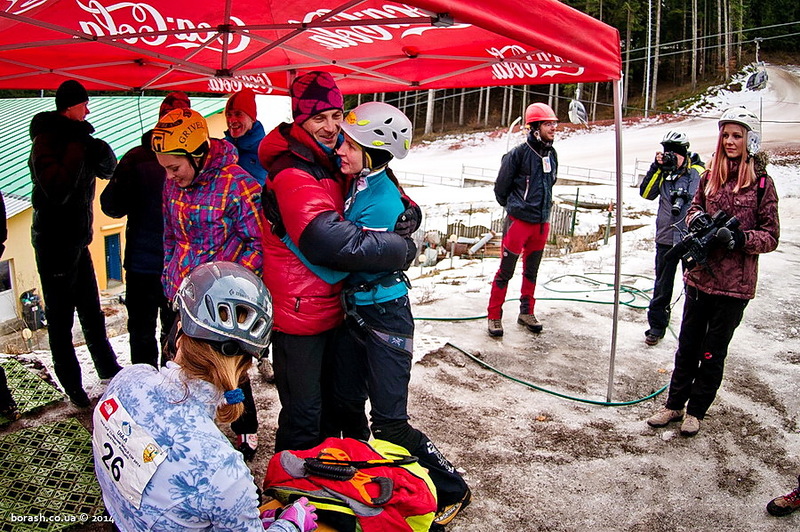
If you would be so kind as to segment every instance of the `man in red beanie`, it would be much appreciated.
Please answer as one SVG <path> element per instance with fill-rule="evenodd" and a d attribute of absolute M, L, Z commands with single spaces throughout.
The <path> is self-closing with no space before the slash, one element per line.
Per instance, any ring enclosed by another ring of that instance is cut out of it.
<path fill-rule="evenodd" d="M 263 204 L 273 231 L 264 231 L 264 280 L 272 295 L 274 308 L 273 357 L 276 385 L 281 403 L 275 447 L 276 451 L 312 448 L 328 436 L 337 434 L 341 428 L 329 409 L 333 406 L 323 378 L 331 373 L 324 370 L 333 353 L 336 333 L 344 318 L 339 296 L 342 289 L 341 277 L 329 276 L 330 270 L 380 272 L 402 270 L 416 256 L 416 246 L 408 237 L 419 224 L 419 217 L 404 227 L 404 233 L 365 231 L 342 217 L 347 180 L 340 171 L 334 150 L 342 141 L 339 127 L 343 117 L 344 98 L 329 73 L 310 72 L 295 79 L 290 89 L 294 122 L 280 124 L 264 138 L 259 149 L 259 158 L 268 173 Z"/>
<path fill-rule="evenodd" d="M 142 135 L 140 145 L 131 149 L 123 156 L 110 181 L 100 197 L 101 207 L 104 213 L 113 218 L 127 217 L 124 266 L 126 271 L 126 293 L 125 302 L 128 313 L 128 328 L 132 364 L 146 363 L 158 368 L 159 354 L 176 317 L 165 295 L 161 280 L 164 254 L 162 196 L 166 173 L 151 148 L 152 129 Z M 165 97 L 159 108 L 159 117 L 175 109 L 190 108 L 190 99 L 184 92 L 175 91 Z M 161 325 L 160 343 L 156 339 L 156 324 L 159 317 Z"/>
<path fill-rule="evenodd" d="M 232 95 L 226 104 L 225 115 L 228 128 L 225 132 L 225 139 L 237 148 L 239 157 L 238 164 L 254 177 L 263 188 L 266 178 L 266 171 L 259 161 L 258 156 L 258 147 L 265 135 L 265 131 L 261 122 L 257 120 L 257 109 L 254 91 L 246 87 Z"/>
<path fill-rule="evenodd" d="M 72 329 L 76 310 L 88 348 L 100 379 L 110 379 L 121 369 L 106 335 L 104 315 L 100 306 L 98 288 L 89 248 L 92 239 L 93 205 L 96 178 L 109 179 L 116 167 L 116 156 L 107 143 L 92 136 L 94 129 L 85 119 L 88 114 L 88 93 L 80 83 L 74 80 L 67 80 L 60 85 L 56 93 L 56 111 L 38 113 L 32 119 L 29 130 L 32 143 L 29 165 L 33 184 L 32 203 L 34 209 L 31 235 L 45 303 L 49 342 L 56 376 L 74 405 L 81 408 L 90 407 L 90 400 L 82 386 L 82 373 L 72 341 Z"/>

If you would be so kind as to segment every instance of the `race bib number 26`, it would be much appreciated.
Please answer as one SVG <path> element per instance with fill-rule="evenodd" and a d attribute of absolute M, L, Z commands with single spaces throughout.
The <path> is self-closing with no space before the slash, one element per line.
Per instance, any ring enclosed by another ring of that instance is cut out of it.
<path fill-rule="evenodd" d="M 101 467 L 105 468 L 121 494 L 129 500 L 137 509 L 140 507 L 143 491 L 161 463 L 166 459 L 166 454 L 147 431 L 134 421 L 116 396 L 110 396 L 95 408 L 93 419 L 94 424 L 93 443 L 95 457 Z"/>

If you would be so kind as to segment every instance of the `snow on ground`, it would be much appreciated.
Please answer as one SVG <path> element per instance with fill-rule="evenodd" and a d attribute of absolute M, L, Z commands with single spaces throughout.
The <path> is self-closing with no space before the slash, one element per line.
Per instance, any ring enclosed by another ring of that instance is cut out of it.
<path fill-rule="evenodd" d="M 631 401 L 651 394 L 667 384 L 676 340 L 669 337 L 652 349 L 643 344 L 646 297 L 622 293 L 616 328 L 609 284 L 614 281 L 615 239 L 595 250 L 542 260 L 537 291 L 537 314 L 546 326 L 542 335 L 532 335 L 515 325 L 516 302 L 506 304 L 506 336 L 501 340 L 487 338 L 484 312 L 499 259 L 445 259 L 434 267 L 413 266 L 408 273 L 414 287 L 411 296 L 417 323 L 417 363 L 412 376 L 410 410 L 413 423 L 424 430 L 464 472 L 474 491 L 474 503 L 448 530 L 637 530 L 643 532 L 677 530 L 797 530 L 800 515 L 779 520 L 767 517 L 762 506 L 775 495 L 788 492 L 800 467 L 800 318 L 795 301 L 800 285 L 800 182 L 797 164 L 769 167 L 781 199 L 782 240 L 777 251 L 762 257 L 759 290 L 734 338 L 722 390 L 699 435 L 690 440 L 678 437 L 676 427 L 654 432 L 642 422 L 663 398 L 618 408 L 602 408 L 536 391 L 488 371 L 444 343 L 451 342 L 516 378 L 580 399 L 605 401 L 610 374 L 613 401 Z M 717 90 L 686 111 L 689 116 L 674 121 L 654 117 L 624 127 L 622 153 L 625 172 L 649 165 L 664 133 L 671 128 L 686 131 L 695 149 L 708 161 L 717 135 L 716 118 L 730 104 L 763 111 L 765 148 L 799 154 L 795 131 L 800 118 L 798 69 L 768 66 L 770 83 L 762 92 Z M 407 158 L 392 164 L 396 171 L 460 177 L 462 164 L 497 169 L 502 154 L 523 138 L 518 135 L 475 133 L 415 146 Z M 498 211 L 491 186 L 464 188 L 431 185 L 406 189 L 426 212 L 425 228 L 444 230 L 446 223 L 461 219 L 466 225 L 485 224 Z M 622 285 L 644 291 L 652 289 L 654 215 L 658 204 L 640 199 L 637 188 L 626 184 L 622 189 L 624 221 L 645 225 L 622 236 Z M 608 127 L 591 127 L 556 140 L 561 165 L 607 169 L 614 168 L 614 131 Z M 252 466 L 257 483 L 263 476 L 277 416 L 277 393 L 252 372 L 260 409 L 262 450 Z M 555 195 L 588 194 L 613 201 L 617 192 L 613 186 L 556 186 Z M 95 398 L 102 392 L 84 345 L 78 348 L 88 393 Z M 577 234 L 592 232 L 606 223 L 606 213 L 580 210 Z M 111 339 L 122 363 L 129 360 L 127 334 Z M 677 288 L 672 328 L 677 333 L 682 302 Z M 507 294 L 517 298 L 521 276 L 518 271 Z M 612 337 L 616 344 L 613 372 L 610 358 Z M 49 367 L 49 352 L 36 352 Z"/>

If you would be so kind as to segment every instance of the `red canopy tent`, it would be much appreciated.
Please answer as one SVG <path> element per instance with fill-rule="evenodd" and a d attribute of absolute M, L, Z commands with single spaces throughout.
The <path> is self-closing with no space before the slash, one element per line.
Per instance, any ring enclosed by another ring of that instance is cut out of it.
<path fill-rule="evenodd" d="M 621 77 L 620 39 L 617 30 L 555 0 L 414 0 L 404 3 L 374 0 L 10 0 L 0 15 L 0 89 L 54 89 L 67 78 L 78 79 L 90 90 L 174 90 L 232 93 L 247 85 L 257 92 L 284 94 L 293 77 L 306 70 L 329 70 L 344 93 L 356 93 L 508 85 L 618 81 Z M 613 82 L 617 153 L 617 206 L 622 206 L 620 84 Z M 619 298 L 621 238 L 617 238 L 616 287 L 607 401 L 611 400 Z M 617 208 L 617 228 L 622 226 L 621 211 Z"/>
<path fill-rule="evenodd" d="M 318 0 L 313 2 L 284 0 L 145 0 L 141 2 L 110 0 L 11 0 L 0 16 L 0 88 L 54 89 L 67 78 L 80 79 L 89 90 L 180 90 L 229 93 L 247 85 L 262 93 L 281 92 L 299 70 L 325 69 L 333 73 L 344 93 L 380 92 L 438 88 L 605 81 L 621 78 L 620 42 L 617 30 L 555 0 L 471 0 L 467 1 L 423 0 L 401 3 L 376 0 Z"/>

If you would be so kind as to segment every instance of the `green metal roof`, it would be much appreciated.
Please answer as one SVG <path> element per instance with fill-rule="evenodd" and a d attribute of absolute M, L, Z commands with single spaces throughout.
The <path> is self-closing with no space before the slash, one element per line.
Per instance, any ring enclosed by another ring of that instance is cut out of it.
<path fill-rule="evenodd" d="M 22 98 L 0 99 L 0 116 L 4 117 L 0 132 L 0 191 L 7 197 L 21 200 L 29 205 L 32 187 L 27 161 L 30 153 L 29 125 L 32 118 L 38 112 L 55 110 L 54 97 L 40 98 Z M 138 145 L 142 134 L 154 126 L 163 96 L 128 97 L 124 96 L 90 96 L 88 120 L 96 130 L 94 136 L 104 140 L 110 144 L 119 159 L 129 150 Z M 205 117 L 224 109 L 227 98 L 200 98 L 192 96 L 192 107 Z"/>

